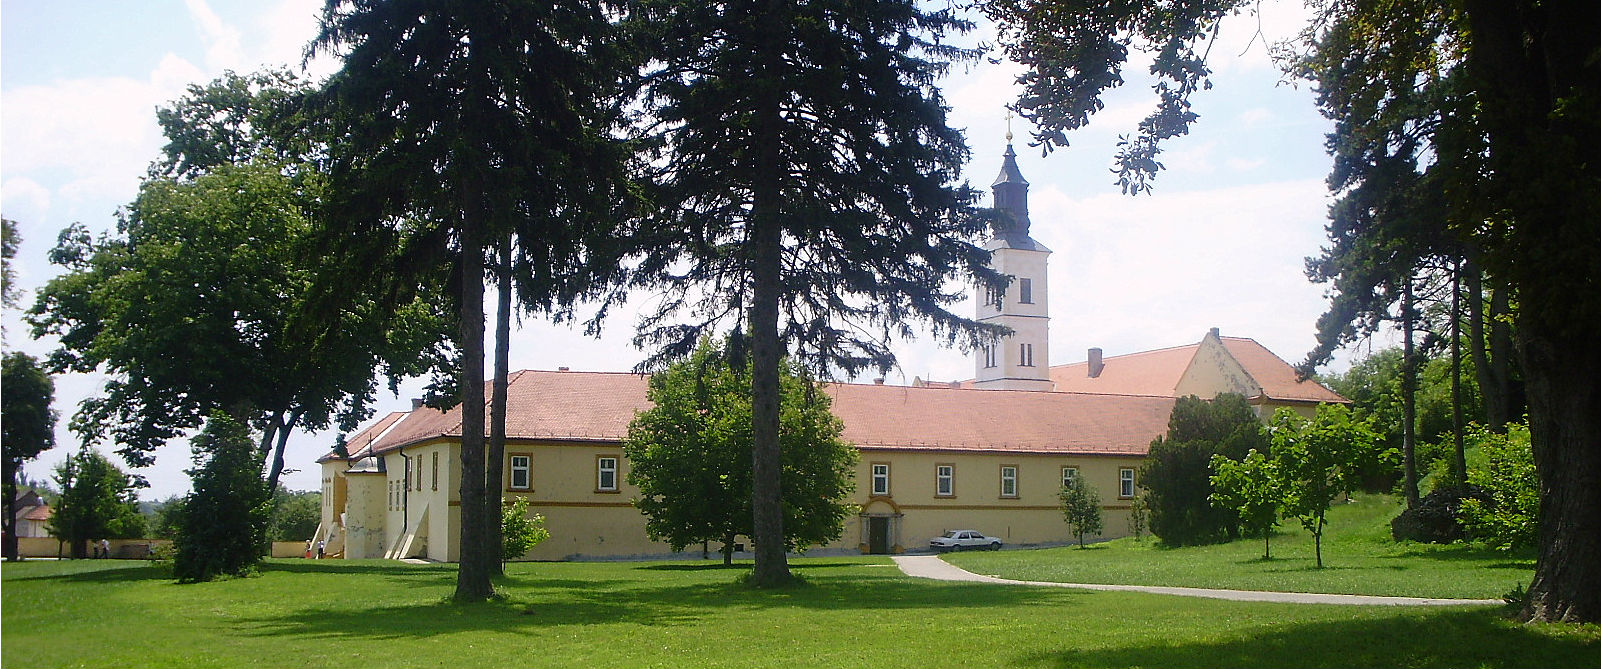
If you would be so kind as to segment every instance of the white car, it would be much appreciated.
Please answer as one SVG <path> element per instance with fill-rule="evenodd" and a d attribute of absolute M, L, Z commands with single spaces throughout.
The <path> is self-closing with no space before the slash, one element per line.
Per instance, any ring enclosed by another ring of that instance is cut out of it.
<path fill-rule="evenodd" d="M 986 536 L 978 531 L 968 530 L 952 530 L 939 537 L 930 540 L 929 544 L 931 548 L 937 552 L 942 552 L 954 550 L 980 549 L 999 550 L 1003 544 L 1000 539 Z"/>

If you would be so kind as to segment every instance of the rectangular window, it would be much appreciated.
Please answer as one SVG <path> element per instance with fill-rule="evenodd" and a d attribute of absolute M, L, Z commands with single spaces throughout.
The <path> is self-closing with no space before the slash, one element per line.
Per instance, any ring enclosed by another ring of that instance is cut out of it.
<path fill-rule="evenodd" d="M 1062 485 L 1064 488 L 1069 486 L 1073 480 L 1077 479 L 1079 472 L 1077 467 L 1064 466 L 1061 471 L 1062 473 Z"/>
<path fill-rule="evenodd" d="M 511 455 L 510 460 L 510 467 L 509 488 L 515 490 L 528 490 L 531 486 L 531 457 L 527 455 Z"/>
<path fill-rule="evenodd" d="M 946 464 L 936 465 L 936 496 L 950 497 L 954 495 L 954 465 Z"/>
<path fill-rule="evenodd" d="M 1134 497 L 1135 487 L 1135 471 L 1131 468 L 1121 468 L 1119 471 L 1120 482 L 1119 493 L 1120 497 L 1125 499 Z"/>
<path fill-rule="evenodd" d="M 432 456 L 431 490 L 438 491 L 439 460 L 439 452 L 435 451 Z"/>
<path fill-rule="evenodd" d="M 401 488 L 403 490 L 408 490 L 412 487 L 413 473 L 413 459 L 408 457 L 402 456 L 404 464 L 403 471 L 403 482 Z"/>
<path fill-rule="evenodd" d="M 889 464 L 885 463 L 873 463 L 871 466 L 871 490 L 873 495 L 884 496 L 889 495 L 890 487 L 889 474 L 890 476 Z"/>
<path fill-rule="evenodd" d="M 982 346 L 986 368 L 992 368 L 996 367 L 996 347 L 990 345 Z"/>
<path fill-rule="evenodd" d="M 1000 469 L 1000 496 L 1006 498 L 1014 498 L 1018 496 L 1017 483 L 1017 466 L 1003 465 Z"/>
<path fill-rule="evenodd" d="M 604 492 L 618 492 L 618 458 L 611 456 L 602 456 L 597 458 L 597 491 Z"/>
<path fill-rule="evenodd" d="M 1020 344 L 1020 351 L 1019 366 L 1028 367 L 1034 366 L 1033 348 L 1032 344 Z"/>
<path fill-rule="evenodd" d="M 1031 279 L 1025 278 L 1020 278 L 1019 283 L 1020 295 L 1019 302 L 1025 304 L 1033 304 Z"/>

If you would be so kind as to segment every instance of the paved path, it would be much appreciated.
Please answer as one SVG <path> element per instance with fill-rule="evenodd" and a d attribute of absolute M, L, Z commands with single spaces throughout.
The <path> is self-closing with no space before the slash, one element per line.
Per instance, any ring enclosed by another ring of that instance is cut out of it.
<path fill-rule="evenodd" d="M 1319 604 L 1423 606 L 1456 605 L 1502 605 L 1503 601 L 1492 599 L 1448 599 L 1332 594 L 1294 593 L 1176 587 L 1065 583 L 1014 580 L 976 574 L 966 571 L 932 555 L 894 556 L 893 560 L 904 573 L 913 577 L 1010 585 L 1024 585 L 1112 591 L 1126 591 L 1243 601 Z"/>

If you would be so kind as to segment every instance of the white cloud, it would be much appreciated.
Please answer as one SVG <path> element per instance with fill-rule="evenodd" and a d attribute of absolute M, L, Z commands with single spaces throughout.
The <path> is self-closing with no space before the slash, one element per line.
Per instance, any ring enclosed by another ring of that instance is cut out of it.
<path fill-rule="evenodd" d="M 1249 158 L 1231 157 L 1224 161 L 1226 166 L 1232 170 L 1239 172 L 1243 172 L 1253 170 L 1266 164 L 1267 160 L 1264 158 Z"/>
<path fill-rule="evenodd" d="M 226 23 L 212 10 L 205 0 L 186 0 L 185 4 L 191 18 L 199 29 L 201 38 L 206 50 L 206 67 L 213 72 L 240 68 L 244 62 L 243 49 L 239 30 L 233 26 Z"/>
<path fill-rule="evenodd" d="M 1253 107 L 1242 112 L 1238 118 L 1239 124 L 1248 127 L 1254 127 L 1270 120 L 1274 119 L 1275 115 L 1273 111 L 1263 107 Z"/>

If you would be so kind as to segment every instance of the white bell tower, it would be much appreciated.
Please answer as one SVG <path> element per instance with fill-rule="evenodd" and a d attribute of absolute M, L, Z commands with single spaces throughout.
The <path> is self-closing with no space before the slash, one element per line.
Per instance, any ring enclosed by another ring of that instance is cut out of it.
<path fill-rule="evenodd" d="M 1014 332 L 998 344 L 978 349 L 975 364 L 975 387 L 983 389 L 1033 390 L 1049 391 L 1055 388 L 1049 377 L 1047 261 L 1051 251 L 1029 236 L 1028 184 L 1019 171 L 1008 130 L 1008 142 L 1000 174 L 992 185 L 994 206 L 1003 216 L 993 224 L 993 236 L 984 247 L 992 252 L 992 268 L 1013 279 L 1003 294 L 988 294 L 981 288 L 976 296 L 978 321 L 1005 325 Z"/>

